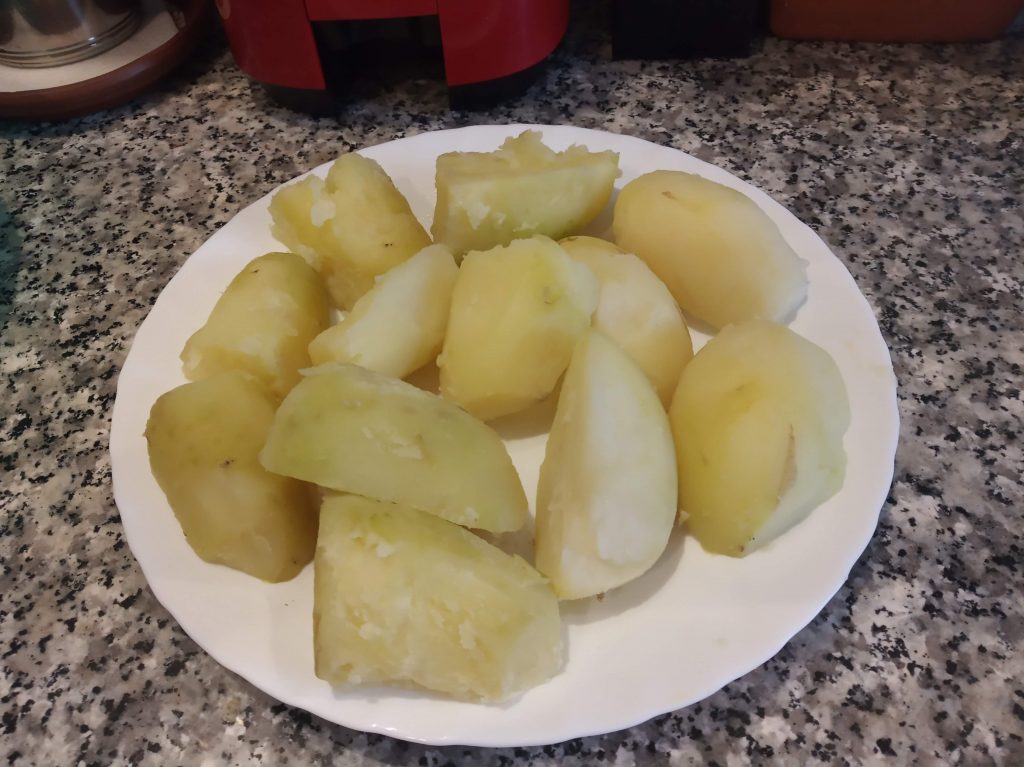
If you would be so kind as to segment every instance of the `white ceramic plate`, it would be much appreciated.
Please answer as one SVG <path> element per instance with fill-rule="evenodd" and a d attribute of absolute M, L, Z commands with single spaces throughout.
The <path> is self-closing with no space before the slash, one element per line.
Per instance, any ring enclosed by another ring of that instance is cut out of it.
<path fill-rule="evenodd" d="M 564 126 L 484 126 L 428 133 L 362 150 L 387 170 L 425 224 L 432 216 L 435 157 L 449 150 L 491 150 L 526 127 L 539 127 L 549 145 L 559 150 L 573 143 L 620 152 L 623 184 L 648 170 L 673 169 L 694 172 L 745 192 L 775 221 L 793 248 L 809 264 L 810 296 L 790 326 L 832 353 L 849 389 L 853 422 L 844 442 L 849 462 L 843 490 L 775 543 L 741 560 L 706 554 L 694 540 L 678 532 L 652 572 L 606 596 L 564 609 L 568 663 L 554 679 L 501 706 L 461 703 L 426 693 L 386 689 L 334 690 L 312 673 L 312 567 L 289 583 L 270 585 L 229 569 L 204 563 L 191 551 L 149 468 L 143 431 L 150 407 L 160 394 L 184 381 L 177 356 L 188 337 L 202 324 L 226 284 L 251 258 L 282 247 L 270 236 L 269 195 L 241 211 L 192 255 L 169 283 L 138 332 L 119 379 L 111 435 L 113 484 L 127 539 L 156 596 L 194 640 L 221 663 L 273 697 L 348 727 L 425 743 L 497 746 L 544 744 L 621 729 L 698 701 L 768 660 L 821 610 L 842 584 L 873 533 L 891 481 L 898 428 L 895 380 L 888 353 L 870 308 L 846 269 L 808 227 L 763 193 L 722 170 L 686 154 L 634 138 Z M 544 436 L 507 440 L 529 496 L 534 495 Z M 707 339 L 695 333 L 695 347 Z M 327 164 L 312 172 L 325 175 Z"/>

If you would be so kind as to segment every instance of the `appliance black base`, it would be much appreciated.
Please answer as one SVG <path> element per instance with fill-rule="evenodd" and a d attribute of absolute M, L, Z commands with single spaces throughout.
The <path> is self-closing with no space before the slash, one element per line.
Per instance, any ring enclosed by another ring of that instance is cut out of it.
<path fill-rule="evenodd" d="M 613 59 L 652 59 L 729 58 L 749 56 L 762 13 L 761 0 L 613 0 L 611 20 Z"/>
<path fill-rule="evenodd" d="M 449 87 L 449 97 L 452 110 L 476 111 L 490 108 L 502 103 L 514 100 L 524 95 L 529 88 L 542 74 L 546 65 L 546 59 L 528 68 L 504 77 L 482 82 Z"/>
<path fill-rule="evenodd" d="M 545 70 L 546 59 L 528 68 L 507 76 L 483 82 L 448 87 L 451 110 L 468 111 L 485 110 L 521 97 Z M 346 101 L 354 95 L 349 89 L 301 89 L 262 83 L 262 87 L 274 102 L 290 110 L 317 116 L 335 116 L 343 109 Z"/>

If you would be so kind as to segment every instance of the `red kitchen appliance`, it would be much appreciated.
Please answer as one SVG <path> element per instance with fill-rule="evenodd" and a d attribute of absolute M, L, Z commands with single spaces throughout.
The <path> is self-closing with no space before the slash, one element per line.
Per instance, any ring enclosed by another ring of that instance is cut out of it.
<path fill-rule="evenodd" d="M 322 96 L 346 89 L 353 82 L 375 74 L 353 67 L 353 51 L 376 53 L 380 62 L 385 51 L 406 52 L 412 47 L 432 51 L 435 68 L 442 62 L 453 106 L 470 106 L 507 97 L 525 88 L 532 70 L 557 47 L 567 27 L 570 0 L 216 0 L 236 62 L 251 77 L 267 86 L 272 96 L 289 105 L 316 109 Z"/>

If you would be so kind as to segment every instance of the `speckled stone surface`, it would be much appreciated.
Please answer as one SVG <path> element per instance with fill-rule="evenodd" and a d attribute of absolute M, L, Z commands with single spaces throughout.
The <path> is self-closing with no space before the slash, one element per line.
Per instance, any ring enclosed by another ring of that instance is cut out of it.
<path fill-rule="evenodd" d="M 879 46 L 768 41 L 748 60 L 665 63 L 612 62 L 599 13 L 580 3 L 571 36 L 526 98 L 490 112 L 451 113 L 438 83 L 418 82 L 373 99 L 350 102 L 336 117 L 313 119 L 276 107 L 237 71 L 215 35 L 190 65 L 153 93 L 123 108 L 63 124 L 0 125 L 0 346 L 3 394 L 0 400 L 0 761 L 16 765 L 411 765 L 896 764 L 1024 765 L 1024 521 L 1021 378 L 1024 361 L 1024 210 L 1024 35 L 981 46 Z M 541 748 L 488 750 L 422 747 L 347 730 L 281 705 L 221 668 L 190 640 L 154 599 L 125 543 L 111 492 L 107 439 L 118 371 L 137 325 L 183 260 L 244 204 L 344 150 L 436 128 L 501 121 L 564 123 L 628 133 L 691 152 L 763 187 L 818 231 L 850 269 L 876 310 L 901 383 L 902 434 L 893 486 L 876 535 L 839 595 L 776 658 L 699 704 L 623 732 Z"/>

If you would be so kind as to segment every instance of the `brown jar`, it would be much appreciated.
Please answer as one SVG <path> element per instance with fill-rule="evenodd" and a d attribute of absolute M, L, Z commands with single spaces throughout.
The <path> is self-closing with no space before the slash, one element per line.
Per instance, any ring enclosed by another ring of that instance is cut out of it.
<path fill-rule="evenodd" d="M 1024 6 L 1024 0 L 771 0 L 770 24 L 772 33 L 778 37 L 795 39 L 882 42 L 954 42 L 991 40 L 1001 36 Z"/>

